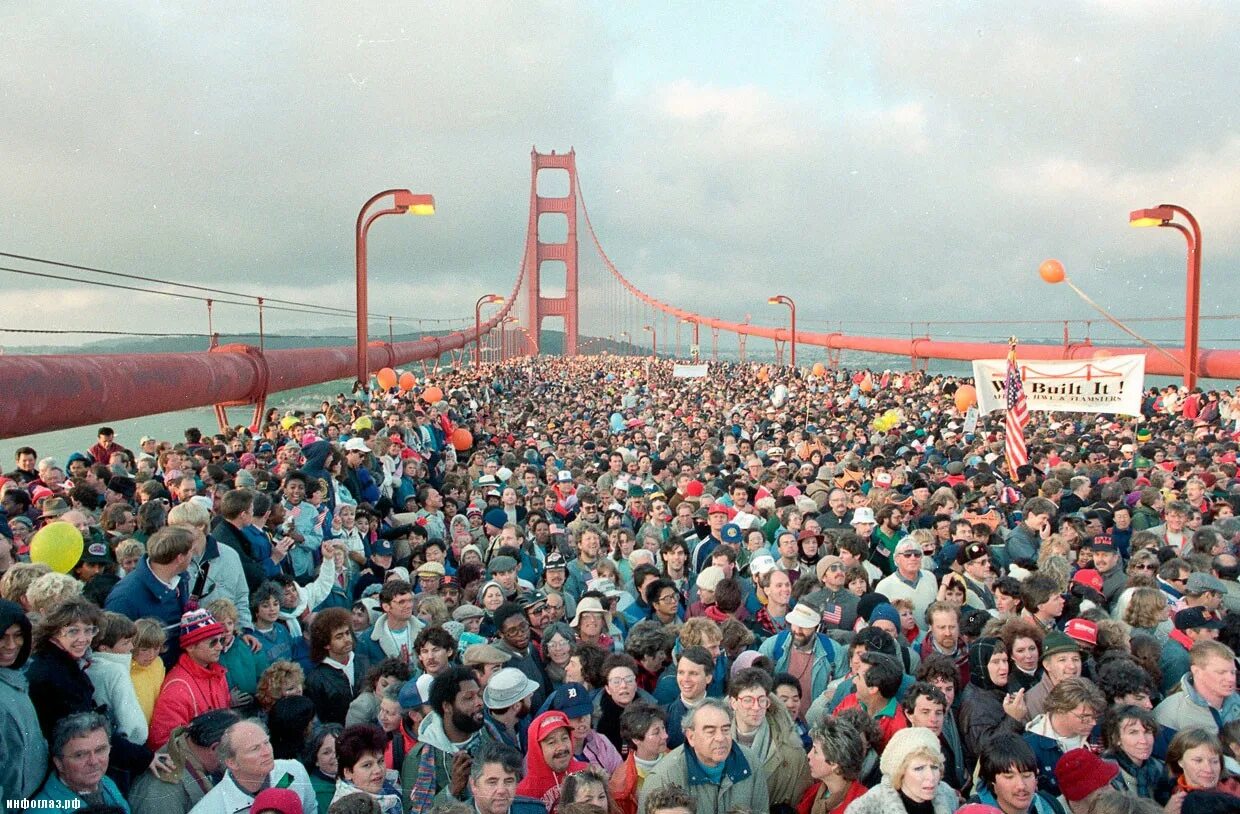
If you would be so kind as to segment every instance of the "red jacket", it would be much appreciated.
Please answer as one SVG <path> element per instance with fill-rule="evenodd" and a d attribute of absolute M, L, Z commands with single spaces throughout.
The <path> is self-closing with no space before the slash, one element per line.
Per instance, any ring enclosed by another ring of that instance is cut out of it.
<path fill-rule="evenodd" d="M 168 741 L 174 728 L 186 725 L 197 716 L 210 710 L 230 708 L 231 700 L 227 682 L 227 671 L 219 663 L 204 667 L 193 660 L 188 653 L 182 653 L 177 663 L 167 674 L 155 703 L 150 724 L 147 747 L 155 752 Z"/>
<path fill-rule="evenodd" d="M 638 808 L 638 778 L 635 761 L 635 751 L 630 751 L 627 757 L 619 769 L 612 775 L 609 785 L 612 799 L 620 814 L 637 814 Z"/>
<path fill-rule="evenodd" d="M 534 742 L 536 732 L 542 732 L 541 724 L 546 717 L 563 716 L 563 712 L 547 711 L 533 720 L 528 729 L 530 740 L 526 756 L 527 775 L 516 788 L 516 795 L 537 799 L 543 802 L 548 811 L 554 811 L 559 799 L 563 782 L 568 775 L 586 768 L 588 764 L 572 758 L 565 772 L 559 774 L 553 771 L 544 758 L 540 742 Z M 552 733 L 547 731 L 546 737 Z"/>
<path fill-rule="evenodd" d="M 870 790 L 858 780 L 854 780 L 839 805 L 835 808 L 830 810 L 827 814 L 842 814 L 851 802 Z M 813 805 L 819 792 L 823 787 L 821 782 L 811 784 L 797 805 L 797 814 L 812 814 Z"/>

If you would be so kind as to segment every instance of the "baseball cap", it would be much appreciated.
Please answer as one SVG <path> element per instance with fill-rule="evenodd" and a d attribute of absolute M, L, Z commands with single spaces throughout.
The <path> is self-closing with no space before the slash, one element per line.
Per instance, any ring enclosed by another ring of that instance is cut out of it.
<path fill-rule="evenodd" d="M 989 549 L 984 543 L 976 542 L 972 542 L 960 548 L 957 556 L 957 560 L 961 565 L 989 556 Z"/>
<path fill-rule="evenodd" d="M 819 612 L 808 605 L 804 603 L 798 603 L 788 613 L 785 618 L 786 622 L 793 625 L 804 628 L 812 628 L 817 629 L 821 622 L 821 616 Z"/>
<path fill-rule="evenodd" d="M 344 448 L 347 451 L 371 452 L 370 448 L 362 438 L 355 437 L 350 439 L 345 443 Z"/>
<path fill-rule="evenodd" d="M 540 743 L 550 734 L 559 729 L 571 729 L 570 722 L 564 712 L 556 710 L 549 710 L 538 717 L 530 726 L 529 739 L 531 743 Z M 490 680 L 494 681 L 494 677 Z"/>
<path fill-rule="evenodd" d="M 493 576 L 498 573 L 516 570 L 518 566 L 517 561 L 510 556 L 504 555 L 493 557 L 489 565 L 489 574 Z"/>
<path fill-rule="evenodd" d="M 563 555 L 559 551 L 554 551 L 546 555 L 544 566 L 544 571 L 557 570 L 563 570 L 567 569 L 567 564 Z"/>
<path fill-rule="evenodd" d="M 1097 644 L 1098 625 L 1091 620 L 1080 618 L 1068 620 L 1064 629 L 1064 634 L 1078 643 L 1091 647 Z"/>
<path fill-rule="evenodd" d="M 743 536 L 741 529 L 736 523 L 726 523 L 721 530 L 721 538 L 722 542 L 732 544 L 738 544 L 742 542 Z"/>
<path fill-rule="evenodd" d="M 1072 581 L 1085 586 L 1099 592 L 1103 590 L 1104 580 L 1100 573 L 1095 569 L 1081 569 L 1072 577 Z"/>
<path fill-rule="evenodd" d="M 567 683 L 558 688 L 552 698 L 551 709 L 562 712 L 569 718 L 577 718 L 593 713 L 593 705 L 588 691 L 583 684 L 575 683 Z"/>
<path fill-rule="evenodd" d="M 1193 629 L 1210 629 L 1217 630 L 1222 628 L 1222 622 L 1217 619 L 1207 616 L 1205 609 L 1198 606 L 1194 606 L 1182 610 L 1175 614 L 1174 625 L 1177 630 L 1185 631 Z"/>
<path fill-rule="evenodd" d="M 1117 550 L 1111 537 L 1107 535 L 1096 535 L 1091 541 L 1089 545 L 1089 550 L 1095 552 L 1113 552 Z"/>

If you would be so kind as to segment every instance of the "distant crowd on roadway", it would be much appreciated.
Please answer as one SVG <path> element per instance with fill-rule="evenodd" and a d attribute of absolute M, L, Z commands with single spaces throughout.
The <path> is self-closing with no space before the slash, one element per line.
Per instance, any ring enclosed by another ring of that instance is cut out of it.
<path fill-rule="evenodd" d="M 704 377 L 674 378 L 672 362 L 604 356 L 528 359 L 478 369 L 438 370 L 409 389 L 365 389 L 214 436 L 189 428 L 182 439 L 120 438 L 106 426 L 63 461 L 22 445 L 0 483 L 0 799 L 112 814 L 509 814 L 1199 814 L 1240 811 L 1240 697 L 1235 686 L 1240 630 L 1240 475 L 1240 392 L 1151 388 L 1138 416 L 1035 413 L 1026 433 L 1029 464 L 1006 471 L 1002 411 L 966 420 L 953 399 L 963 380 L 920 372 L 868 373 L 711 362 Z"/>

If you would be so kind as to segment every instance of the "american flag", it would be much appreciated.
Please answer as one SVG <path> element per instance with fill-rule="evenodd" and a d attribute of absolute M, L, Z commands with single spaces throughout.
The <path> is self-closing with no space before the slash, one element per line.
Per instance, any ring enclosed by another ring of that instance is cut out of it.
<path fill-rule="evenodd" d="M 1024 427 L 1028 424 L 1030 419 L 1016 357 L 1015 339 L 1010 344 L 1005 383 L 1005 393 L 1007 407 L 1005 417 L 1005 455 L 1009 477 L 1015 478 L 1018 467 L 1025 465 L 1028 461 L 1027 449 L 1023 434 Z"/>
<path fill-rule="evenodd" d="M 824 624 L 838 625 L 842 619 L 842 607 L 838 604 L 828 603 L 822 612 L 822 619 Z"/>

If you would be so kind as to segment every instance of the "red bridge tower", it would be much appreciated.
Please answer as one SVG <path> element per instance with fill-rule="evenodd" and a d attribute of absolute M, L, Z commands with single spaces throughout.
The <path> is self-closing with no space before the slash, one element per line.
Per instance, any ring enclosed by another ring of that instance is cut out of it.
<path fill-rule="evenodd" d="M 563 352 L 567 356 L 575 356 L 578 352 L 578 255 L 577 228 L 577 176 L 575 164 L 575 151 L 571 150 L 566 154 L 542 154 L 533 149 L 531 153 L 532 164 L 529 228 L 524 265 L 527 277 L 527 324 L 534 347 L 529 350 L 532 355 L 538 355 L 542 320 L 547 316 L 563 317 L 565 339 Z M 568 173 L 568 193 L 562 197 L 546 197 L 538 195 L 538 176 L 541 169 L 562 169 Z M 565 272 L 564 294 L 557 297 L 544 297 L 541 290 L 542 264 L 547 261 L 564 262 Z M 543 242 L 539 231 L 540 216 L 547 213 L 563 214 L 567 220 L 567 235 L 564 242 Z"/>

